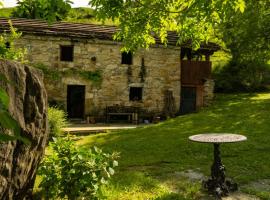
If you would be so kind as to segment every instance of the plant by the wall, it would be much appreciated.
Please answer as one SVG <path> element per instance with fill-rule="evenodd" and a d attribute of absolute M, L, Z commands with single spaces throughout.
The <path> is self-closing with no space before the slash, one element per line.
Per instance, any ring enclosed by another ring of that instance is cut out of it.
<path fill-rule="evenodd" d="M 49 107 L 48 110 L 48 114 L 49 130 L 50 138 L 58 136 L 63 133 L 62 128 L 67 127 L 68 125 L 67 119 L 67 115 L 63 110 L 59 109 L 56 107 Z"/>
<path fill-rule="evenodd" d="M 93 71 L 89 71 L 79 70 L 78 73 L 81 77 L 85 79 L 90 81 L 96 86 L 100 85 L 102 81 L 102 77 L 101 72 L 100 70 Z"/>
<path fill-rule="evenodd" d="M 61 75 L 70 76 L 78 75 L 79 76 L 84 79 L 89 81 L 95 86 L 100 86 L 100 85 L 102 81 L 102 74 L 100 70 L 91 71 L 83 70 L 76 68 L 71 68 L 64 71 L 60 71 Z"/>
<path fill-rule="evenodd" d="M 43 71 L 43 73 L 46 79 L 53 81 L 59 81 L 61 78 L 61 74 L 58 70 L 54 69 L 52 69 L 42 63 L 35 63 L 34 62 L 33 67 L 35 67 Z"/>
<path fill-rule="evenodd" d="M 77 75 L 86 80 L 90 81 L 94 86 L 99 87 L 102 82 L 102 73 L 100 70 L 90 71 L 83 70 L 75 68 L 72 68 L 62 71 L 63 70 L 53 69 L 47 66 L 42 63 L 34 63 L 33 66 L 43 71 L 44 74 L 46 79 L 53 81 L 59 81 L 64 76 L 72 76 Z"/>

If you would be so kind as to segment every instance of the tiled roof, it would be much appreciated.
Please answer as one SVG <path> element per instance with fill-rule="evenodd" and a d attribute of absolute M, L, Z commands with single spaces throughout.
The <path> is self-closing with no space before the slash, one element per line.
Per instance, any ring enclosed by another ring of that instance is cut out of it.
<path fill-rule="evenodd" d="M 46 21 L 42 20 L 34 19 L 14 18 L 10 18 L 13 26 L 23 33 L 28 33 L 42 35 L 47 35 L 64 36 L 68 37 L 87 38 L 95 38 L 103 40 L 113 40 L 113 34 L 117 32 L 120 29 L 115 26 L 102 25 L 82 23 L 56 22 L 52 24 L 48 24 Z M 177 46 L 178 35 L 174 32 L 168 32 L 168 45 Z M 10 19 L 4 18 L 0 18 L 0 30 L 9 30 L 9 25 L 8 20 Z M 207 44 L 201 45 L 201 49 L 219 50 L 219 46 L 213 43 L 209 43 Z M 156 43 L 160 44 L 161 43 L 159 39 L 157 39 Z M 180 45 L 183 46 L 188 46 L 186 45 Z"/>

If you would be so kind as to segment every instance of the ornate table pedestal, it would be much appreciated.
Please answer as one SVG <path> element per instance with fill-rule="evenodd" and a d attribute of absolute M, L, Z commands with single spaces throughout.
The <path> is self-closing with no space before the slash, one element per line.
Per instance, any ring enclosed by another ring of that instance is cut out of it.
<path fill-rule="evenodd" d="M 220 134 L 215 133 L 212 133 L 208 134 L 202 134 L 190 136 L 189 139 L 192 141 L 204 143 L 210 143 L 214 144 L 214 160 L 211 169 L 211 177 L 208 181 L 203 181 L 203 187 L 207 189 L 210 192 L 215 194 L 218 199 L 221 199 L 221 196 L 226 196 L 228 195 L 230 191 L 236 191 L 238 188 L 236 183 L 233 183 L 225 178 L 225 168 L 221 161 L 220 152 L 219 148 L 221 143 L 230 143 L 243 141 L 247 139 L 245 136 L 234 134 L 228 134 L 224 133 Z"/>

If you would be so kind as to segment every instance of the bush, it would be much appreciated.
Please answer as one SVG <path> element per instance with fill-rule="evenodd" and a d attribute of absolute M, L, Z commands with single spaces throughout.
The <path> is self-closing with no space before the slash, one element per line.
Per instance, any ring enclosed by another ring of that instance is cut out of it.
<path fill-rule="evenodd" d="M 216 67 L 213 71 L 213 76 L 215 80 L 215 92 L 252 92 L 264 90 L 265 86 L 269 84 L 270 76 L 270 67 L 269 65 L 252 62 L 245 62 L 239 63 L 231 61 L 228 64 L 222 67 L 220 66 Z"/>
<path fill-rule="evenodd" d="M 43 160 L 39 168 L 38 172 L 43 178 L 39 186 L 41 188 L 41 192 L 46 199 L 67 199 L 71 200 L 80 199 L 98 199 L 101 194 L 100 187 L 102 184 L 106 184 L 108 180 L 114 173 L 114 167 L 118 166 L 118 163 L 115 159 L 119 158 L 117 153 L 109 154 L 103 153 L 101 149 L 96 148 L 90 149 L 79 148 L 75 146 L 74 142 L 67 138 L 59 138 L 50 143 L 50 147 L 52 148 L 53 152 Z"/>
<path fill-rule="evenodd" d="M 56 107 L 49 107 L 48 109 L 48 113 L 49 129 L 50 137 L 53 137 L 58 136 L 63 132 L 62 129 L 63 128 L 68 126 L 67 118 L 67 114 L 62 110 L 61 110 Z"/>

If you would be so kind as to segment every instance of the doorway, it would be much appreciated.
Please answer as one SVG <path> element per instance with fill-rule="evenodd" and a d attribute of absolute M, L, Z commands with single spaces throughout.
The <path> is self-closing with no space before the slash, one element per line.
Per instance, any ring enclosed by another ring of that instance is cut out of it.
<path fill-rule="evenodd" d="M 83 85 L 68 85 L 67 88 L 67 113 L 69 118 L 84 118 L 85 99 L 85 86 Z"/>
<path fill-rule="evenodd" d="M 181 90 L 181 101 L 180 110 L 180 114 L 186 114 L 191 113 L 196 111 L 196 87 L 182 87 Z"/>

